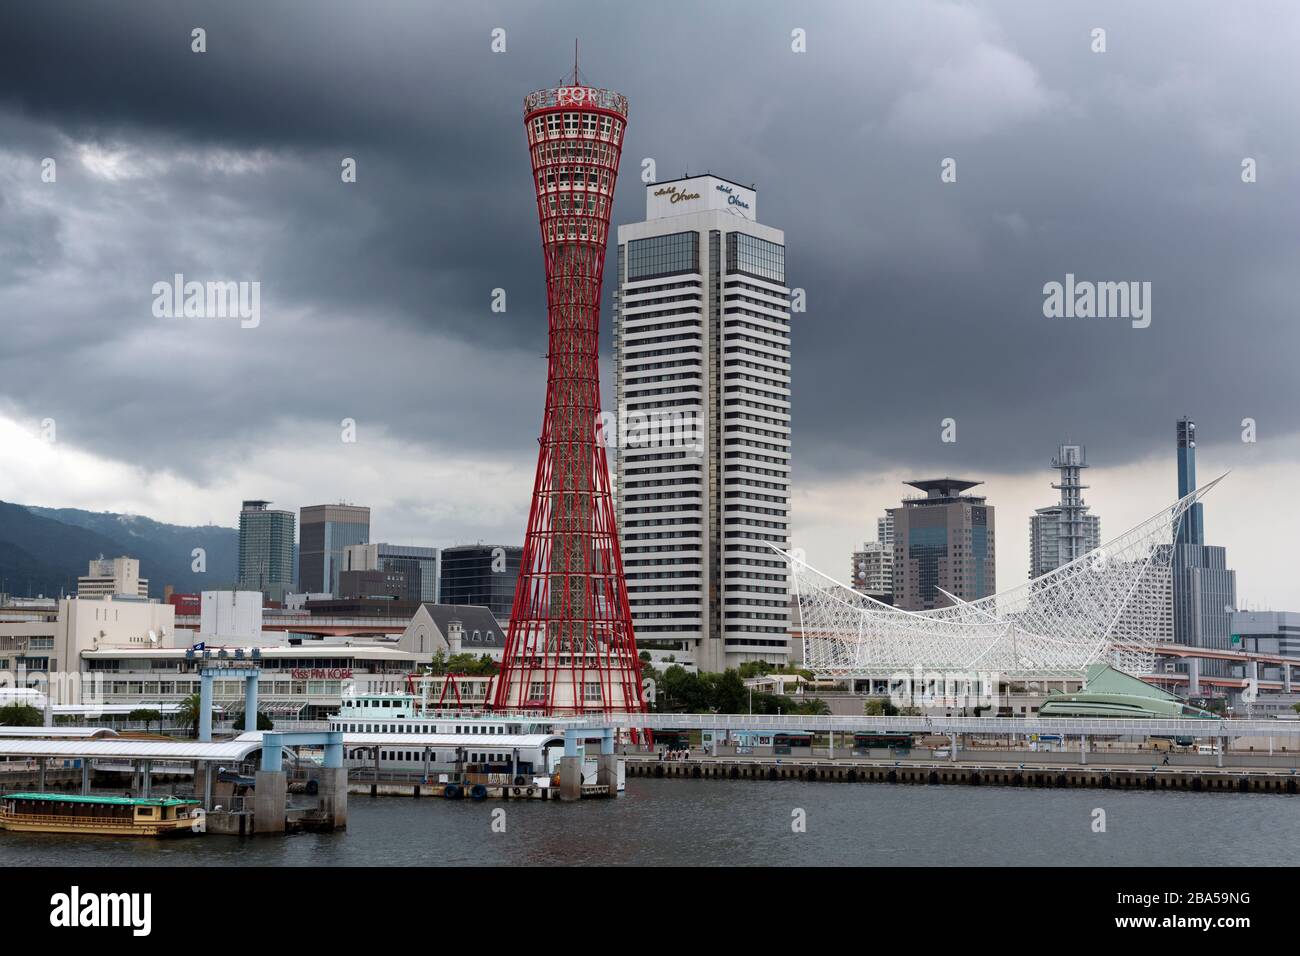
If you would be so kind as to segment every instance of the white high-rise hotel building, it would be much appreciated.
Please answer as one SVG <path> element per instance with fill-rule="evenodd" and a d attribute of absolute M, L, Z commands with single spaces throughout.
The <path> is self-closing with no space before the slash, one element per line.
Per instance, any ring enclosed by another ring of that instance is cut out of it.
<path fill-rule="evenodd" d="M 783 231 L 756 222 L 756 191 L 714 176 L 698 176 L 646 186 L 646 220 L 618 227 L 619 289 L 615 316 L 616 400 L 622 433 L 617 458 L 617 513 L 637 644 L 659 662 L 668 656 L 712 672 L 757 659 L 783 664 L 789 653 L 789 593 L 786 564 L 771 547 L 788 548 L 790 461 L 790 308 Z"/>

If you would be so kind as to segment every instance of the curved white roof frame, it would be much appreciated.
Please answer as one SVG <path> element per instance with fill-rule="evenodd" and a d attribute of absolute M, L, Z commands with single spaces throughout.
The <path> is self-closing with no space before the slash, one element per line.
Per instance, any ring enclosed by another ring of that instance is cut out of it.
<path fill-rule="evenodd" d="M 890 607 L 823 574 L 790 553 L 775 549 L 790 562 L 792 587 L 800 606 L 806 667 L 823 677 L 890 677 L 920 667 L 927 670 L 992 672 L 1015 677 L 1081 677 L 1091 663 L 1103 659 L 1127 673 L 1150 673 L 1155 660 L 1149 646 L 1169 637 L 1172 620 L 1172 550 L 1184 513 L 1224 478 L 1226 473 L 1100 547 L 1044 575 L 988 597 L 927 611 L 909 611 Z"/>

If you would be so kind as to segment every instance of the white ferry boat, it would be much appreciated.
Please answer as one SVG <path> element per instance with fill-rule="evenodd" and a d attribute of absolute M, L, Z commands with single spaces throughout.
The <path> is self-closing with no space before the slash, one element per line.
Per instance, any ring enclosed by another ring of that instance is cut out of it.
<path fill-rule="evenodd" d="M 564 750 L 564 723 L 543 716 L 482 714 L 429 709 L 413 694 L 378 694 L 346 697 L 339 712 L 329 718 L 329 730 L 343 732 L 345 767 L 420 776 L 433 782 L 487 776 L 497 784 L 547 786 L 558 773 Z M 596 783 L 598 761 L 579 743 L 584 782 Z M 625 765 L 619 760 L 617 790 L 625 791 Z"/>

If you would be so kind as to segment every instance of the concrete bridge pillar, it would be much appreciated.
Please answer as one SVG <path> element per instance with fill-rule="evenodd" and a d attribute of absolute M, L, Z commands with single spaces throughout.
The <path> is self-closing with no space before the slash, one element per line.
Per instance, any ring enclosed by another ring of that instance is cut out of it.
<path fill-rule="evenodd" d="M 204 809 L 209 811 L 212 807 L 212 780 L 213 768 L 210 763 L 202 761 L 194 761 L 194 790 L 195 798 L 201 800 Z"/>
<path fill-rule="evenodd" d="M 1087 739 L 1086 735 L 1080 735 L 1080 765 L 1087 765 Z"/>
<path fill-rule="evenodd" d="M 286 828 L 287 778 L 282 770 L 267 771 L 258 769 L 255 776 L 254 833 L 284 833 Z"/>
<path fill-rule="evenodd" d="M 321 770 L 318 784 L 319 788 L 319 807 L 325 814 L 332 829 L 345 829 L 347 824 L 347 773 L 344 767 L 327 767 Z"/>
<path fill-rule="evenodd" d="M 582 757 L 565 755 L 561 758 L 560 767 L 560 801 L 575 801 L 581 799 L 582 771 Z"/>
<path fill-rule="evenodd" d="M 614 754 L 602 754 L 598 758 L 596 784 L 608 787 L 610 796 L 616 795 L 618 787 L 618 756 Z"/>
<path fill-rule="evenodd" d="M 1189 696 L 1199 696 L 1201 692 L 1200 681 L 1200 671 L 1201 663 L 1199 658 L 1191 657 L 1188 660 Z"/>
<path fill-rule="evenodd" d="M 603 728 L 601 743 L 601 752 L 598 758 L 596 784 L 609 787 L 610 796 L 617 794 L 618 772 L 618 757 L 615 751 L 613 728 Z"/>

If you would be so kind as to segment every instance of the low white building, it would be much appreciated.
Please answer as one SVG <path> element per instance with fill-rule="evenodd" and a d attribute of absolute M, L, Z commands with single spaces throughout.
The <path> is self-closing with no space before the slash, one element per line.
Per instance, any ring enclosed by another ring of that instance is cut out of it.
<path fill-rule="evenodd" d="M 274 721 L 295 720 L 322 721 L 338 710 L 345 694 L 402 693 L 407 687 L 406 675 L 429 661 L 431 655 L 414 653 L 406 642 L 353 639 L 258 645 L 256 664 L 262 670 L 258 682 L 258 708 Z M 180 647 L 147 650 L 105 647 L 83 654 L 84 687 L 108 705 L 174 703 L 199 692 L 202 657 Z M 244 690 L 242 680 L 215 680 L 214 698 L 226 719 L 237 719 L 242 710 Z M 207 651 L 233 658 L 236 647 L 206 644 Z M 250 646 L 238 645 L 247 660 L 252 660 Z"/>
<path fill-rule="evenodd" d="M 150 649 L 173 646 L 176 638 L 173 606 L 126 596 L 67 597 L 59 601 L 56 615 L 33 615 L 30 621 L 0 621 L 0 686 L 48 688 L 52 700 L 59 704 L 74 704 L 83 702 L 84 654 L 103 648 Z"/>
<path fill-rule="evenodd" d="M 488 608 L 482 606 L 464 605 L 422 604 L 415 613 L 403 636 L 404 642 L 409 641 L 415 651 L 431 655 L 442 653 L 445 657 L 466 653 L 479 657 L 486 656 L 499 663 L 503 658 L 506 634 L 505 630 Z"/>
<path fill-rule="evenodd" d="M 201 640 L 209 651 L 233 657 L 237 649 L 249 657 L 256 647 L 262 675 L 259 681 L 259 708 L 275 719 L 321 720 L 338 709 L 345 693 L 398 693 L 406 688 L 406 675 L 429 663 L 437 649 L 447 646 L 439 627 L 380 637 L 316 638 L 275 632 L 261 633 L 258 592 L 205 592 L 200 632 L 175 626 L 174 606 L 127 597 L 69 598 L 59 602 L 57 614 L 30 614 L 27 621 L 0 621 L 0 687 L 37 688 L 48 692 L 54 705 L 86 705 L 86 720 L 93 723 L 98 708 L 155 707 L 167 710 L 199 691 L 201 659 L 191 655 L 191 646 Z M 489 627 L 468 613 L 460 615 L 475 627 L 462 642 L 467 652 L 493 653 L 486 645 L 489 631 L 494 642 L 505 640 L 493 618 Z M 227 720 L 237 718 L 244 697 L 239 681 L 217 681 L 215 698 Z M 415 649 L 422 633 L 424 650 Z M 256 609 L 245 594 L 257 598 Z"/>

